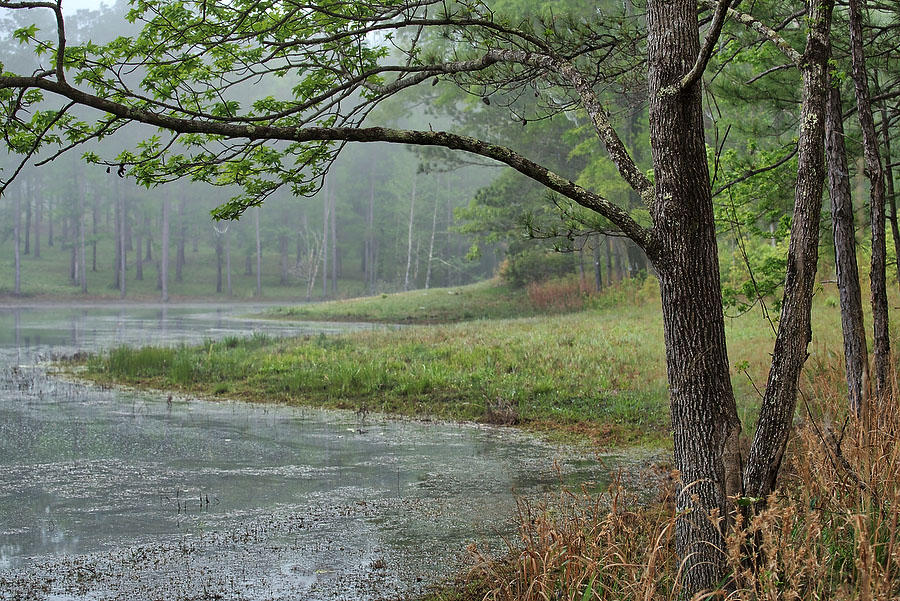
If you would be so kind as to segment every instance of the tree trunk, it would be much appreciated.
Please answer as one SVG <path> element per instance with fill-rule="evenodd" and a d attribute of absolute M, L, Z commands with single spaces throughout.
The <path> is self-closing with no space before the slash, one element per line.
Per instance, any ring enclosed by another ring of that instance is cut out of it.
<path fill-rule="evenodd" d="M 892 156 L 890 142 L 890 122 L 889 115 L 884 102 L 881 104 L 882 130 L 882 140 L 884 152 L 886 193 L 890 214 L 889 219 L 890 221 L 896 257 L 895 265 L 897 272 L 898 285 L 900 283 L 900 225 L 898 225 L 897 206 L 893 173 L 893 169 L 891 165 Z M 35 256 L 37 256 L 37 246 Z"/>
<path fill-rule="evenodd" d="M 126 281 L 127 257 L 126 253 L 127 249 L 127 216 L 126 211 L 127 207 L 125 197 L 121 189 L 120 183 L 116 181 L 116 195 L 121 206 L 119 213 L 121 221 L 119 229 L 120 237 L 120 247 L 121 251 L 120 258 L 120 275 L 119 279 L 120 283 L 120 299 L 126 298 Z"/>
<path fill-rule="evenodd" d="M 141 226 L 136 228 L 135 236 L 136 238 L 136 246 L 135 263 L 136 271 L 135 278 L 138 282 L 143 280 L 143 227 Z"/>
<path fill-rule="evenodd" d="M 225 237 L 225 258 L 226 280 L 227 294 L 230 298 L 233 294 L 231 272 L 231 270 L 230 236 L 228 235 L 228 231 L 226 228 Z"/>
<path fill-rule="evenodd" d="M 374 237 L 374 194 L 375 178 L 374 173 L 375 161 L 373 157 L 370 161 L 369 186 L 369 196 L 366 217 L 366 227 L 364 256 L 365 264 L 365 278 L 368 294 L 374 294 L 375 290 L 375 271 L 374 248 L 375 244 Z"/>
<path fill-rule="evenodd" d="M 700 51 L 696 3 L 692 0 L 650 0 L 648 7 L 648 42 L 650 130 L 656 186 L 652 215 L 655 224 L 651 254 L 659 274 L 674 445 L 674 463 L 680 474 L 682 487 L 677 497 L 676 548 L 683 565 L 682 580 L 686 597 L 718 587 L 724 576 L 724 535 L 716 517 L 727 516 L 726 494 L 732 492 L 738 436 L 740 429 L 729 373 L 718 262 L 716 234 L 704 135 L 700 82 L 673 93 L 695 61 Z"/>
<path fill-rule="evenodd" d="M 336 228 L 336 197 L 334 193 L 333 187 L 329 186 L 330 214 L 330 235 L 331 257 L 331 293 L 333 298 L 337 298 L 338 292 L 337 280 L 339 276 L 339 259 L 337 243 Z"/>
<path fill-rule="evenodd" d="M 280 285 L 284 286 L 289 284 L 288 245 L 288 238 L 287 234 L 281 234 L 279 238 L 280 266 Z"/>
<path fill-rule="evenodd" d="M 323 298 L 327 298 L 328 294 L 327 284 L 328 270 L 328 251 L 329 215 L 330 205 L 328 197 L 329 192 L 327 181 L 324 185 L 323 196 L 323 227 L 322 250 L 322 294 Z"/>
<path fill-rule="evenodd" d="M 186 201 L 183 196 L 179 201 L 178 210 L 178 215 L 179 225 L 177 247 L 176 253 L 175 282 L 183 282 L 183 269 L 186 259 L 185 254 L 186 236 L 187 225 L 185 219 L 185 205 Z"/>
<path fill-rule="evenodd" d="M 873 367 L 876 398 L 882 402 L 892 391 L 888 309 L 886 286 L 885 194 L 882 166 L 870 99 L 862 35 L 862 13 L 865 9 L 865 0 L 849 0 L 850 44 L 853 76 L 857 103 L 857 113 L 862 133 L 866 172 L 871 184 L 870 206 L 872 247 L 870 278 L 874 332 L 873 345 Z"/>
<path fill-rule="evenodd" d="M 436 223 L 438 204 L 437 196 L 435 198 L 433 212 L 432 227 L 428 254 L 425 283 L 425 289 L 429 289 L 430 285 L 432 270 L 432 266 L 434 246 L 436 230 Z"/>
<path fill-rule="evenodd" d="M 257 298 L 261 297 L 261 271 L 262 263 L 260 229 L 260 208 L 258 205 L 255 209 L 254 219 L 255 225 L 256 255 L 256 294 Z"/>
<path fill-rule="evenodd" d="M 216 293 L 222 293 L 223 289 L 223 256 L 224 252 L 222 238 L 221 234 L 216 233 L 215 238 L 216 268 L 217 266 L 216 289 Z"/>
<path fill-rule="evenodd" d="M 113 183 L 114 205 L 114 262 L 113 266 L 114 280 L 114 288 L 120 289 L 121 268 L 122 260 L 122 238 L 121 225 L 122 221 L 121 216 L 121 205 L 119 197 L 119 187 L 118 183 Z"/>
<path fill-rule="evenodd" d="M 82 294 L 87 294 L 88 290 L 86 268 L 86 253 L 84 215 L 84 206 L 85 196 L 82 194 L 79 210 L 78 220 L 79 240 L 80 278 L 81 290 Z"/>
<path fill-rule="evenodd" d="M 162 226 L 161 239 L 160 262 L 159 274 L 160 276 L 161 300 L 164 304 L 169 301 L 168 287 L 169 237 L 169 200 L 164 197 L 162 207 Z"/>
<path fill-rule="evenodd" d="M 28 190 L 28 194 L 23 194 L 25 202 L 25 208 L 24 245 L 23 254 L 28 256 L 31 252 L 31 244 L 32 204 L 32 199 L 34 195 L 32 182 L 28 182 L 27 188 Z"/>
<path fill-rule="evenodd" d="M 40 238 L 43 213 L 43 198 L 41 195 L 41 190 L 39 185 L 36 182 L 33 190 L 35 206 L 34 233 L 34 258 L 38 260 L 41 256 Z"/>
<path fill-rule="evenodd" d="M 597 292 L 601 292 L 603 288 L 603 283 L 601 266 L 600 245 L 600 236 L 598 235 L 594 237 L 594 242 L 592 246 L 594 269 L 595 289 Z"/>
<path fill-rule="evenodd" d="M 866 397 L 864 387 L 868 380 L 868 355 L 857 262 L 853 207 L 842 120 L 842 107 L 840 89 L 831 85 L 829 91 L 827 110 L 826 132 L 829 182 L 835 255 L 835 264 L 840 300 L 846 376 L 848 388 L 848 403 L 851 410 L 858 415 Z"/>
<path fill-rule="evenodd" d="M 92 238 L 91 242 L 92 250 L 92 271 L 97 272 L 97 244 L 99 229 L 98 223 L 99 221 L 99 209 L 97 196 L 95 193 L 92 205 Z M 140 257 L 140 252 L 138 252 L 138 257 Z M 140 242 L 138 246 L 140 250 Z"/>
<path fill-rule="evenodd" d="M 404 291 L 408 291 L 410 287 L 410 271 L 412 259 L 412 243 L 413 233 L 414 211 L 416 196 L 416 184 L 417 174 L 413 173 L 412 189 L 408 225 L 407 261 L 404 282 Z"/>
<path fill-rule="evenodd" d="M 825 174 L 824 145 L 826 106 L 829 92 L 827 83 L 832 2 L 828 0 L 809 0 L 807 18 L 808 28 L 807 41 L 801 68 L 803 84 L 798 151 L 798 173 L 781 314 L 766 388 L 755 434 L 748 457 L 744 474 L 744 495 L 763 499 L 773 491 L 792 426 L 800 374 L 812 336 L 810 315 L 818 255 L 819 226 Z"/>
<path fill-rule="evenodd" d="M 20 244 L 21 210 L 21 196 L 25 193 L 20 189 L 19 193 L 15 195 L 14 208 L 14 275 L 14 295 L 19 296 L 21 293 L 21 267 Z"/>
<path fill-rule="evenodd" d="M 54 247 L 54 210 L 53 197 L 48 195 L 48 205 L 47 209 L 48 217 L 48 247 Z"/>

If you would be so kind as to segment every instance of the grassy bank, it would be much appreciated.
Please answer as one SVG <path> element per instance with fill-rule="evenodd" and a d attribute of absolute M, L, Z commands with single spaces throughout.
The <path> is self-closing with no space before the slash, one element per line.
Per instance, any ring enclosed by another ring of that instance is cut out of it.
<path fill-rule="evenodd" d="M 363 332 L 336 337 L 319 336 L 293 340 L 229 339 L 200 347 L 120 349 L 90 360 L 85 376 L 101 382 L 174 390 L 191 394 L 382 412 L 413 416 L 519 425 L 531 429 L 576 433 L 607 444 L 666 444 L 668 433 L 666 377 L 659 302 L 653 284 L 617 289 L 615 305 L 597 301 L 592 308 L 573 313 L 512 319 L 487 319 L 455 324 L 407 327 L 399 330 Z M 758 398 L 750 379 L 762 387 L 772 341 L 771 329 L 756 313 L 728 321 L 734 382 L 743 419 L 753 419 Z M 831 302 L 819 302 L 811 371 L 839 350 L 839 315 Z M 319 306 L 317 315 L 332 317 L 334 303 Z M 484 285 L 471 290 L 472 295 L 495 293 L 495 288 Z M 394 308 L 409 303 L 409 295 L 391 303 Z M 347 305 L 364 308 L 370 300 Z M 455 316 L 466 314 L 457 307 Z"/>
<path fill-rule="evenodd" d="M 531 302 L 526 289 L 514 289 L 495 280 L 490 280 L 467 286 L 422 290 L 278 308 L 265 312 L 264 317 L 277 319 L 323 321 L 348 321 L 405 324 L 421 324 L 452 323 L 477 319 L 502 319 L 537 315 L 541 310 Z"/>

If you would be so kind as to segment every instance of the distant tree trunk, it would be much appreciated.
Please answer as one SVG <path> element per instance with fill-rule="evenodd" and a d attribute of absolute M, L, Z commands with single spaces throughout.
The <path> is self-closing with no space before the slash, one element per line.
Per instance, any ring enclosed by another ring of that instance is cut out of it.
<path fill-rule="evenodd" d="M 859 414 L 866 397 L 865 385 L 868 380 L 868 355 L 857 262 L 853 208 L 842 121 L 842 106 L 839 88 L 830 85 L 826 119 L 826 126 L 829 184 L 835 254 L 835 263 L 840 299 L 846 376 L 848 388 L 848 402 L 852 412 Z"/>
<path fill-rule="evenodd" d="M 438 202 L 437 195 L 435 198 L 433 212 L 432 227 L 429 245 L 425 283 L 425 289 L 429 289 L 430 285 L 432 270 L 432 265 L 434 250 L 434 246 L 436 230 Z"/>
<path fill-rule="evenodd" d="M 330 234 L 331 256 L 331 293 L 332 297 L 337 298 L 338 294 L 338 286 L 337 282 L 340 271 L 340 260 L 337 243 L 336 220 L 336 196 L 334 192 L 333 186 L 329 186 L 330 214 Z"/>
<path fill-rule="evenodd" d="M 127 253 L 134 250 L 131 219 L 128 217 L 129 211 L 129 206 L 128 197 L 124 192 L 120 192 L 122 199 L 123 231 L 125 236 L 124 241 L 124 247 L 123 258 L 127 268 Z"/>
<path fill-rule="evenodd" d="M 93 194 L 92 213 L 92 238 L 91 242 L 92 250 L 92 271 L 97 272 L 97 243 L 99 231 L 99 217 L 98 194 Z M 138 253 L 138 259 L 140 256 L 140 243 L 138 243 L 139 252 Z"/>
<path fill-rule="evenodd" d="M 601 267 L 600 244 L 600 236 L 598 235 L 594 237 L 594 242 L 592 246 L 595 282 L 595 288 L 597 292 L 601 292 L 603 288 L 602 272 Z"/>
<path fill-rule="evenodd" d="M 28 182 L 27 189 L 28 187 L 28 193 L 25 197 L 25 211 L 24 244 L 23 255 L 29 255 L 31 246 L 30 239 L 32 216 L 32 210 L 31 205 L 34 194 L 31 182 Z"/>
<path fill-rule="evenodd" d="M 127 251 L 128 247 L 127 240 L 127 207 L 125 198 L 118 180 L 116 186 L 117 196 L 121 204 L 120 217 L 122 221 L 119 228 L 121 238 L 120 243 L 121 252 L 120 269 L 120 299 L 126 298 L 126 287 Z"/>
<path fill-rule="evenodd" d="M 329 224 L 329 212 L 330 208 L 328 184 L 325 181 L 323 193 L 323 228 L 322 251 L 322 292 L 323 298 L 327 298 L 328 294 L 327 286 L 328 268 L 328 252 L 329 246 L 328 242 Z"/>
<path fill-rule="evenodd" d="M 21 210 L 21 196 L 25 193 L 20 189 L 19 193 L 15 195 L 14 208 L 14 269 L 15 273 L 14 278 L 14 294 L 18 297 L 21 293 L 21 267 L 20 244 Z"/>
<path fill-rule="evenodd" d="M 410 288 L 410 270 L 412 259 L 412 243 L 413 233 L 414 211 L 416 196 L 416 187 L 417 173 L 414 173 L 413 175 L 408 227 L 407 261 L 404 282 L 404 291 L 408 291 Z"/>
<path fill-rule="evenodd" d="M 178 203 L 178 217 L 179 223 L 177 247 L 176 253 L 175 282 L 183 282 L 183 269 L 186 259 L 185 255 L 186 235 L 187 225 L 185 221 L 185 206 L 186 200 L 183 196 Z"/>
<path fill-rule="evenodd" d="M 872 308 L 874 329 L 873 346 L 873 366 L 876 398 L 880 401 L 885 401 L 892 390 L 888 308 L 886 282 L 885 197 L 884 179 L 878 141 L 870 99 L 862 34 L 862 13 L 865 9 L 865 0 L 849 0 L 850 45 L 853 75 L 857 104 L 857 113 L 862 133 L 866 172 L 871 184 L 870 195 L 870 204 L 872 251 L 870 275 Z"/>
<path fill-rule="evenodd" d="M 289 283 L 289 269 L 288 250 L 289 242 L 287 234 L 280 234 L 279 239 L 280 265 L 280 285 L 284 286 Z"/>
<path fill-rule="evenodd" d="M 609 236 L 605 236 L 605 245 L 606 259 L 607 271 L 606 269 L 607 277 L 607 284 L 612 287 L 613 281 L 613 264 L 612 247 L 611 240 Z"/>
<path fill-rule="evenodd" d="M 136 239 L 136 246 L 135 263 L 136 271 L 135 278 L 138 282 L 143 280 L 143 226 L 136 227 L 135 235 Z"/>
<path fill-rule="evenodd" d="M 216 293 L 222 293 L 223 289 L 223 257 L 224 251 L 223 247 L 222 234 L 216 233 L 215 236 L 215 248 L 217 268 L 216 289 Z"/>
<path fill-rule="evenodd" d="M 366 226 L 364 250 L 364 275 L 366 283 L 367 292 L 374 295 L 375 289 L 374 232 L 374 196 L 375 176 L 374 174 L 375 162 L 373 154 L 369 164 L 369 196 L 366 214 Z"/>
<path fill-rule="evenodd" d="M 160 267 L 158 271 L 160 279 L 161 301 L 166 304 L 169 300 L 168 287 L 169 237 L 169 201 L 164 197 L 162 205 L 162 227 L 161 238 Z"/>
<path fill-rule="evenodd" d="M 261 271 L 262 263 L 260 229 L 260 207 L 256 206 L 254 215 L 255 223 L 256 253 L 256 296 L 261 298 Z"/>
<path fill-rule="evenodd" d="M 227 228 L 224 234 L 225 238 L 225 258 L 226 280 L 227 294 L 230 298 L 233 294 L 231 272 L 231 263 L 230 240 L 230 236 Z"/>
<path fill-rule="evenodd" d="M 114 286 L 117 289 L 121 289 L 121 281 L 122 250 L 123 252 L 122 241 L 123 238 L 121 228 L 122 221 L 121 214 L 121 204 L 119 196 L 119 185 L 117 181 L 113 184 L 114 204 L 114 260 L 113 264 Z"/>
<path fill-rule="evenodd" d="M 151 223 L 151 219 L 149 215 L 145 215 L 146 248 L 146 250 L 144 258 L 145 262 L 152 262 L 152 238 Z"/>
<path fill-rule="evenodd" d="M 43 198 L 41 194 L 41 190 L 39 185 L 36 183 L 33 189 L 35 205 L 34 234 L 34 258 L 38 260 L 41 256 L 40 238 L 43 213 Z"/>
<path fill-rule="evenodd" d="M 196 225 L 192 230 L 193 234 L 191 238 L 192 246 L 192 253 L 198 253 L 199 251 L 200 226 Z"/>
<path fill-rule="evenodd" d="M 47 208 L 48 218 L 48 247 L 54 247 L 54 210 L 53 197 L 48 195 L 48 204 Z"/>
<path fill-rule="evenodd" d="M 87 294 L 88 290 L 87 282 L 86 263 L 86 253 L 84 217 L 84 204 L 85 198 L 83 194 L 79 206 L 78 222 L 79 240 L 79 246 L 80 250 L 79 254 L 80 262 L 80 276 L 81 290 L 82 294 Z"/>
<path fill-rule="evenodd" d="M 75 218 L 74 214 L 70 214 L 66 222 L 70 224 L 67 227 L 68 232 L 71 233 L 71 237 L 67 238 L 70 249 L 70 279 L 72 285 L 78 285 L 79 281 L 79 267 L 77 251 L 78 247 L 77 232 L 77 228 L 75 222 Z"/>

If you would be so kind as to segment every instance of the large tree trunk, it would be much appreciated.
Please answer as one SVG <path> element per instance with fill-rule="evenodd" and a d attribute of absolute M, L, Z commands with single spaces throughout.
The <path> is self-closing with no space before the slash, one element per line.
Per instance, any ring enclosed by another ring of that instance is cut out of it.
<path fill-rule="evenodd" d="M 649 91 L 650 129 L 656 185 L 655 202 L 652 208 L 655 226 L 653 248 L 648 250 L 659 273 L 672 424 L 674 435 L 674 462 L 680 473 L 682 487 L 677 498 L 676 548 L 683 563 L 683 583 L 687 598 L 698 592 L 717 588 L 724 577 L 724 536 L 716 516 L 727 516 L 726 462 L 733 473 L 731 462 L 740 430 L 729 372 L 719 274 L 716 235 L 705 145 L 700 83 L 675 91 L 700 52 L 696 4 L 693 0 L 650 0 L 648 8 Z"/>
<path fill-rule="evenodd" d="M 857 104 L 857 111 L 862 133 L 866 172 L 871 184 L 870 206 L 872 246 L 870 277 L 874 333 L 873 344 L 873 364 L 875 391 L 878 400 L 882 401 L 892 392 L 888 310 L 886 286 L 885 193 L 882 166 L 870 99 L 862 37 L 862 12 L 865 8 L 865 0 L 849 0 L 850 42 L 853 75 Z"/>
<path fill-rule="evenodd" d="M 868 379 L 868 355 L 857 262 L 852 197 L 844 139 L 841 96 L 839 88 L 831 86 L 827 105 L 826 142 L 835 257 L 835 264 L 840 300 L 846 375 L 848 390 L 848 403 L 851 411 L 858 414 L 863 404 L 865 396 L 864 386 Z"/>
<path fill-rule="evenodd" d="M 744 495 L 763 499 L 773 490 L 791 429 L 800 374 L 811 338 L 811 308 L 818 256 L 819 227 L 825 174 L 824 159 L 824 144 L 826 109 L 828 95 L 827 76 L 832 0 L 809 0 L 807 18 L 809 30 L 801 67 L 803 85 L 798 152 L 798 175 L 781 314 L 766 388 L 755 434 L 744 473 Z"/>

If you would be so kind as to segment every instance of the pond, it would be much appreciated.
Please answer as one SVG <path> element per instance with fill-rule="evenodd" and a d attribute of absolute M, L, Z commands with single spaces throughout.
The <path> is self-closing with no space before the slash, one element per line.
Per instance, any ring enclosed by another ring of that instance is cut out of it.
<path fill-rule="evenodd" d="M 279 406 L 173 398 L 166 394 L 104 389 L 55 377 L 46 365 L 54 355 L 99 350 L 121 344 L 180 344 L 261 332 L 271 335 L 334 334 L 372 326 L 361 324 L 289 324 L 242 318 L 253 308 L 198 306 L 60 307 L 0 308 L 0 599 L 179 599 L 384 599 L 415 594 L 458 569 L 468 543 L 504 550 L 502 537 L 513 534 L 517 499 L 557 488 L 559 481 L 604 483 L 608 466 L 510 429 L 389 419 L 380 416 Z"/>

